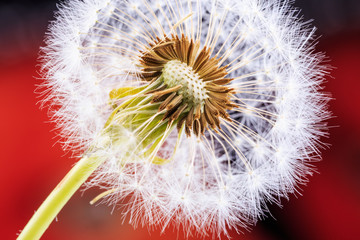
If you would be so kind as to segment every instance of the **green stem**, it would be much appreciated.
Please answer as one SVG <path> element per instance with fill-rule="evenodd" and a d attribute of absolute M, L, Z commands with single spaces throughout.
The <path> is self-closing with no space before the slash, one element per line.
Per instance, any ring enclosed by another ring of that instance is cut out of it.
<path fill-rule="evenodd" d="M 76 164 L 52 192 L 42 204 L 30 220 L 16 240 L 36 240 L 40 238 L 60 211 L 78 189 L 105 159 L 94 155 L 89 157 L 85 156 Z M 111 100 L 122 98 L 126 96 L 134 95 L 133 97 L 116 106 L 106 123 L 104 129 L 104 133 L 110 137 L 113 144 L 123 144 L 120 140 L 122 136 L 121 126 L 125 127 L 134 128 L 142 124 L 151 117 L 158 107 L 156 103 L 148 105 L 151 101 L 151 97 L 144 94 L 161 84 L 160 80 L 146 86 L 138 87 L 124 87 L 111 91 L 110 96 Z M 141 139 L 147 136 L 144 140 L 145 144 L 144 147 L 155 141 L 154 145 L 149 149 L 154 152 L 157 146 L 163 142 L 161 136 L 167 127 L 166 122 L 158 126 L 158 124 L 164 116 L 156 116 L 149 125 L 145 127 L 143 135 L 137 136 Z M 169 161 L 155 156 L 151 157 L 154 164 L 163 164 Z M 125 118 L 116 119 L 117 114 L 125 114 Z M 122 123 L 118 125 L 113 123 L 117 120 Z M 176 125 L 175 120 L 172 127 Z M 136 112 L 132 113 L 135 109 Z"/>
<path fill-rule="evenodd" d="M 90 157 L 83 157 L 68 173 L 42 204 L 19 235 L 17 239 L 20 240 L 34 240 L 39 239 L 59 212 L 72 196 L 79 188 L 85 181 L 95 170 L 103 161 L 102 159 L 96 156 Z"/>

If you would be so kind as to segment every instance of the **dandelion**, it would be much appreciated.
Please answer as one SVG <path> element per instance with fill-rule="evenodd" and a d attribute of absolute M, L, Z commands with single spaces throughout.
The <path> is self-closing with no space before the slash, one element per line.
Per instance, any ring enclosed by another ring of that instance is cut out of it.
<path fill-rule="evenodd" d="M 164 229 L 170 225 L 184 229 L 185 235 L 195 231 L 201 235 L 228 235 L 228 229 L 247 229 L 268 211 L 267 204 L 272 203 L 280 204 L 280 199 L 295 193 L 313 171 L 312 162 L 320 159 L 321 137 L 326 135 L 326 125 L 323 121 L 329 117 L 326 107 L 328 96 L 320 91 L 327 68 L 321 64 L 324 58 L 323 54 L 314 52 L 314 28 L 300 19 L 298 11 L 290 6 L 288 1 L 238 0 L 157 0 L 119 1 L 75 0 L 61 5 L 48 34 L 42 57 L 44 78 L 43 88 L 44 104 L 48 106 L 64 143 L 64 148 L 72 151 L 81 159 L 43 204 L 20 235 L 18 239 L 38 239 L 72 194 L 92 175 L 86 186 L 103 188 L 104 192 L 92 201 L 120 205 L 131 223 Z"/>

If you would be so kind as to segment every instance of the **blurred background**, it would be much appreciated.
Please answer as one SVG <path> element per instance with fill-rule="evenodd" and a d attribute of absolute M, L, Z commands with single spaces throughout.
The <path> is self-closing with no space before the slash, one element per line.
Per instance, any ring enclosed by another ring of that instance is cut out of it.
<path fill-rule="evenodd" d="M 323 140 L 332 146 L 323 151 L 323 161 L 316 164 L 319 174 L 315 174 L 299 194 L 291 197 L 290 201 L 283 200 L 283 207 L 271 206 L 271 215 L 261 221 L 249 232 L 231 234 L 232 238 L 245 240 L 268 239 L 360 239 L 360 55 L 360 0 L 298 0 L 293 4 L 301 9 L 305 20 L 314 19 L 314 23 L 318 28 L 317 34 L 321 36 L 317 49 L 326 53 L 335 68 L 324 87 L 326 92 L 331 92 L 334 99 L 329 106 L 335 117 L 329 121 L 331 138 Z M 14 239 L 41 203 L 76 161 L 64 153 L 54 137 L 53 124 L 49 123 L 46 110 L 40 110 L 36 104 L 39 100 L 34 92 L 37 84 L 37 56 L 49 21 L 53 19 L 53 12 L 58 1 L 4 1 L 0 2 L 0 171 L 0 185 L 1 189 L 0 206 L 0 239 Z M 127 222 L 122 223 L 120 211 L 103 205 L 91 206 L 88 202 L 99 194 L 98 190 L 94 189 L 84 192 L 77 192 L 61 212 L 45 234 L 42 239 L 55 240 L 102 239 L 106 240 L 125 239 L 183 239 L 183 235 L 172 229 L 168 229 L 162 234 L 157 230 L 153 231 L 140 227 L 134 230 Z"/>

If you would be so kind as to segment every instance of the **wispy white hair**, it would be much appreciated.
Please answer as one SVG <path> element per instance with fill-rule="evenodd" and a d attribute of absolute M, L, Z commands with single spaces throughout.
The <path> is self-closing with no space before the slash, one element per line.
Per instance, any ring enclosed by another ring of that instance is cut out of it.
<path fill-rule="evenodd" d="M 229 85 L 237 91 L 232 100 L 239 106 L 229 112 L 233 122 L 222 121 L 219 133 L 209 129 L 200 139 L 195 136 L 188 137 L 174 129 L 158 152 L 165 157 L 172 157 L 170 162 L 162 165 L 151 164 L 145 160 L 136 160 L 125 165 L 118 160 L 131 152 L 132 133 L 124 131 L 128 141 L 124 144 L 96 149 L 107 159 L 88 184 L 110 190 L 106 200 L 110 203 L 119 203 L 132 223 L 164 228 L 170 225 L 181 226 L 187 234 L 194 230 L 201 234 L 227 234 L 230 228 L 239 230 L 255 223 L 267 210 L 267 203 L 280 204 L 280 199 L 296 192 L 298 186 L 305 183 L 313 171 L 312 162 L 319 160 L 320 137 L 326 135 L 326 125 L 323 121 L 330 116 L 325 107 L 329 96 L 319 91 L 327 69 L 321 63 L 325 57 L 314 49 L 314 28 L 307 22 L 302 21 L 298 11 L 290 6 L 289 1 L 267 0 L 157 0 L 108 0 L 73 0 L 60 5 L 55 21 L 51 24 L 43 51 L 44 101 L 49 107 L 52 118 L 56 123 L 65 148 L 75 150 L 79 155 L 99 141 L 102 130 L 112 110 L 108 96 L 111 90 L 122 86 L 141 86 L 141 79 L 130 77 L 129 73 L 139 68 L 139 59 L 151 41 L 157 37 L 184 34 L 188 39 L 200 40 L 201 47 L 208 46 L 214 57 L 221 58 L 221 65 L 227 66 L 228 77 L 234 79 Z M 177 140 L 179 142 L 176 153 L 172 156 Z M 183 136 L 178 140 L 178 133 Z"/>

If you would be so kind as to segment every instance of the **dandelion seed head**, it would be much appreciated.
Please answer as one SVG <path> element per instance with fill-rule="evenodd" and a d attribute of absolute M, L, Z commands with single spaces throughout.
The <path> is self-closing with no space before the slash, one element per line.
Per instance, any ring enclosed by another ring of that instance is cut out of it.
<path fill-rule="evenodd" d="M 128 1 L 72 0 L 61 5 L 54 21 L 50 26 L 42 56 L 44 82 L 43 103 L 48 105 L 52 119 L 56 122 L 60 137 L 64 140 L 64 147 L 78 155 L 93 154 L 106 159 L 88 183 L 88 187 L 96 186 L 108 191 L 102 201 L 112 204 L 119 204 L 129 222 L 135 226 L 142 224 L 163 229 L 171 225 L 183 228 L 186 235 L 193 230 L 201 235 L 227 235 L 230 228 L 240 229 L 247 228 L 268 212 L 267 204 L 280 204 L 280 198 L 295 192 L 314 171 L 310 164 L 320 159 L 321 137 L 326 135 L 326 120 L 331 116 L 327 109 L 328 95 L 321 92 L 321 84 L 328 70 L 322 63 L 324 56 L 314 51 L 314 28 L 300 20 L 300 14 L 285 1 L 212 0 L 140 1 Z"/>

